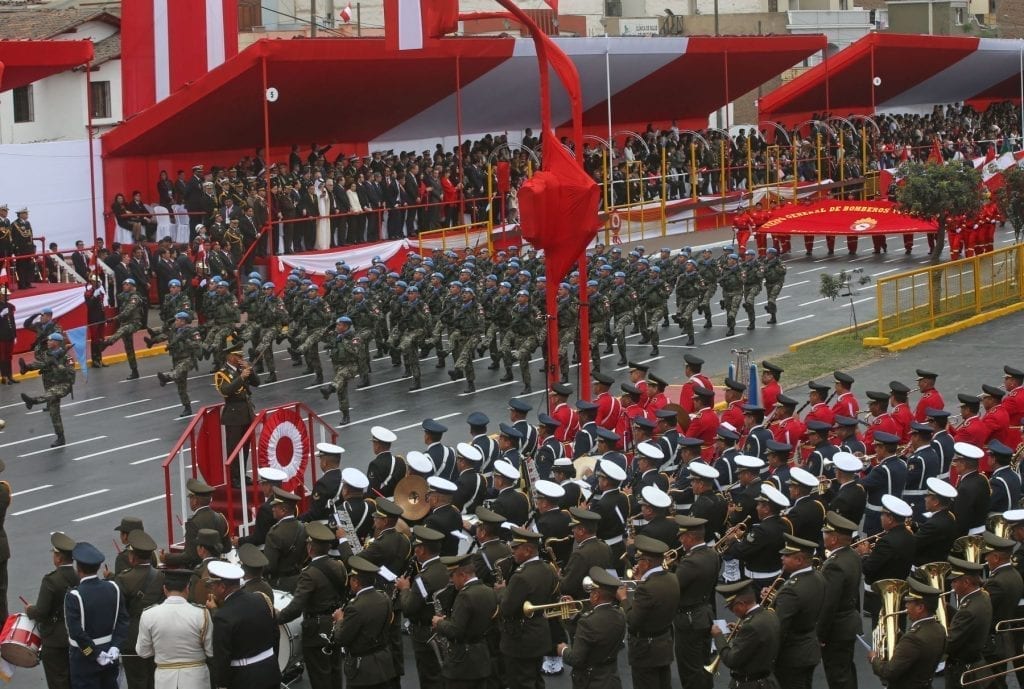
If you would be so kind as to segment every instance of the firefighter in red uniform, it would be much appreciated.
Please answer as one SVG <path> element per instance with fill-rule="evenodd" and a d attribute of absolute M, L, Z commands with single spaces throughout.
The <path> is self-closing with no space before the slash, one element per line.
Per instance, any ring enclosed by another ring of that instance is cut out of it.
<path fill-rule="evenodd" d="M 761 258 L 765 257 L 767 249 L 767 234 L 760 229 L 771 219 L 772 215 L 770 208 L 764 206 L 763 203 L 758 204 L 757 210 L 751 211 L 751 217 L 753 226 L 755 242 L 758 254 Z M 789 239 L 787 236 L 782 243 L 785 245 L 785 252 L 778 246 L 775 247 L 783 253 L 789 252 Z"/>
<path fill-rule="evenodd" d="M 961 233 L 964 250 L 964 257 L 969 258 L 974 256 L 977 250 L 977 245 L 980 226 L 980 218 L 977 214 L 965 218 Z"/>
<path fill-rule="evenodd" d="M 754 229 L 754 223 L 750 212 L 745 209 L 741 209 L 733 216 L 733 225 L 735 232 L 735 238 L 736 244 L 741 250 L 745 250 L 751 235 Z"/>
<path fill-rule="evenodd" d="M 650 395 L 646 410 L 650 417 L 656 417 L 657 411 L 665 407 L 669 402 L 665 391 L 668 385 L 667 381 L 650 372 L 647 377 L 648 391 Z"/>
<path fill-rule="evenodd" d="M 938 374 L 933 372 L 921 369 L 916 369 L 918 390 L 922 395 L 915 408 L 914 416 L 914 420 L 920 423 L 926 423 L 928 416 L 928 410 L 933 409 L 943 409 L 945 405 L 942 396 L 935 387 L 935 383 Z"/>
<path fill-rule="evenodd" d="M 781 390 L 779 383 L 784 369 L 768 361 L 762 361 L 761 387 L 761 393 L 760 406 L 765 409 L 772 409 Z"/>
<path fill-rule="evenodd" d="M 725 378 L 725 400 L 727 407 L 720 414 L 721 423 L 730 423 L 734 429 L 742 427 L 743 421 L 743 414 L 742 405 L 746 403 L 746 398 L 744 394 L 747 386 L 729 377 Z"/>
<path fill-rule="evenodd" d="M 549 406 L 552 410 L 550 415 L 561 423 L 554 435 L 562 443 L 573 441 L 580 426 L 578 412 L 567 403 L 568 397 L 572 395 L 574 389 L 567 384 L 557 383 L 551 386 L 550 393 Z"/>
<path fill-rule="evenodd" d="M 908 404 L 909 387 L 898 381 L 891 381 L 889 385 L 890 389 L 890 401 L 891 409 L 890 413 L 893 419 L 901 430 L 900 435 L 902 445 L 909 441 L 910 431 L 910 425 L 913 421 L 913 416 Z"/>
<path fill-rule="evenodd" d="M 949 243 L 949 253 L 951 261 L 960 259 L 964 229 L 966 222 L 965 216 L 961 215 L 956 215 L 950 217 L 947 221 L 947 232 Z M 936 238 L 935 232 L 927 234 L 928 240 L 929 250 L 933 251 Z"/>
<path fill-rule="evenodd" d="M 838 415 L 857 418 L 859 410 L 859 404 L 855 396 L 852 391 L 852 386 L 855 380 L 851 375 L 842 371 L 834 371 L 834 382 L 836 401 L 831 407 L 834 416 Z"/>
<path fill-rule="evenodd" d="M 1017 448 L 1022 439 L 1021 426 L 1024 419 L 1024 372 L 1011 366 L 1004 366 L 1004 388 L 1008 391 L 1003 399 L 1002 406 L 1006 409 L 1010 422 L 1011 436 L 1015 442 L 1006 444 L 1011 448 Z"/>
<path fill-rule="evenodd" d="M 684 432 L 687 437 L 700 439 L 703 444 L 701 452 L 702 458 L 706 461 L 713 459 L 714 445 L 720 423 L 718 417 L 712 408 L 714 403 L 714 390 L 698 387 L 694 389 L 696 402 L 699 406 L 694 417 L 689 422 Z"/>
<path fill-rule="evenodd" d="M 685 363 L 684 374 L 687 378 L 680 391 L 679 404 L 688 414 L 693 412 L 695 408 L 693 397 L 693 386 L 698 386 L 713 390 L 713 385 L 708 377 L 701 373 L 704 360 L 690 353 L 686 353 L 683 358 Z"/>
<path fill-rule="evenodd" d="M 776 441 L 785 443 L 794 451 L 798 448 L 806 433 L 806 424 L 794 413 L 797 405 L 796 400 L 784 394 L 779 394 L 772 414 L 772 418 L 768 427 Z"/>
<path fill-rule="evenodd" d="M 863 438 L 863 442 L 867 448 L 872 448 L 874 444 L 874 433 L 879 432 L 899 436 L 901 427 L 893 418 L 887 410 L 890 397 L 889 393 L 878 391 L 866 391 L 866 395 L 869 399 L 868 408 L 871 419 Z"/>
<path fill-rule="evenodd" d="M 596 394 L 596 400 L 598 407 L 595 419 L 598 426 L 610 430 L 614 430 L 618 423 L 622 410 L 622 406 L 618 398 L 611 394 L 610 389 L 614 382 L 614 378 L 607 374 L 599 372 L 593 372 L 592 377 L 594 381 L 593 389 Z"/>
<path fill-rule="evenodd" d="M 985 202 L 980 215 L 981 225 L 979 229 L 978 245 L 977 248 L 978 253 L 983 253 L 992 252 L 994 248 L 994 240 L 996 224 L 1006 221 L 1000 210 L 989 189 L 985 188 L 983 192 L 983 197 Z"/>

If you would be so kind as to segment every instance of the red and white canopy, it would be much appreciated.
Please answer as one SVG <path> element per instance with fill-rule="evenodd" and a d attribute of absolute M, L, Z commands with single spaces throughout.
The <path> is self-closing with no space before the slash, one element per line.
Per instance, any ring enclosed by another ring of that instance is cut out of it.
<path fill-rule="evenodd" d="M 827 112 L 837 115 L 929 110 L 932 105 L 969 101 L 983 102 L 1021 99 L 1021 52 L 1024 48 L 1024 41 L 1017 40 L 871 33 L 763 97 L 759 102 L 760 119 L 793 123 L 809 118 L 815 113 Z"/>
<path fill-rule="evenodd" d="M 93 58 L 94 52 L 92 42 L 87 40 L 66 41 L 62 40 L 1 40 L 0 45 L 0 62 L 3 66 L 3 78 L 0 82 L 0 92 L 24 86 L 47 77 L 85 64 Z"/>
<path fill-rule="evenodd" d="M 463 134 L 522 130 L 539 122 L 538 73 L 532 40 L 504 38 L 447 38 L 418 51 L 386 51 L 383 39 L 319 39 L 261 40 L 170 97 L 146 109 L 103 137 L 105 156 L 164 156 L 201 151 L 249 150 L 263 144 L 264 65 L 267 86 L 278 89 L 279 99 L 268 104 L 270 145 L 275 148 L 297 142 L 343 143 L 397 142 L 454 135 L 459 118 Z M 585 126 L 607 128 L 606 93 L 612 93 L 612 117 L 617 129 L 654 121 L 705 122 L 708 114 L 825 47 L 823 36 L 754 36 L 746 37 L 586 38 L 557 39 L 579 69 L 583 88 Z M 552 104 L 556 123 L 569 118 L 568 102 L 557 92 Z M 457 108 L 456 91 L 461 91 L 461 108 Z"/>

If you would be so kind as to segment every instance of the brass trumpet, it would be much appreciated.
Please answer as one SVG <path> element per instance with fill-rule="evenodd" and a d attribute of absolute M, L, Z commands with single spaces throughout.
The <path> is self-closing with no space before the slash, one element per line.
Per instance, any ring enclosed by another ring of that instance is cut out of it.
<path fill-rule="evenodd" d="M 709 664 L 703 667 L 704 671 L 713 676 L 717 676 L 721 661 L 721 656 L 719 653 Z M 727 641 L 731 640 L 735 635 L 745 620 L 741 619 L 734 626 L 726 638 Z"/>
<path fill-rule="evenodd" d="M 723 554 L 731 544 L 730 539 L 738 540 L 744 537 L 747 529 L 747 523 L 752 519 L 748 516 L 740 523 L 728 529 L 724 535 L 714 544 L 714 548 L 719 554 Z"/>
<path fill-rule="evenodd" d="M 639 580 L 631 579 L 623 579 L 619 581 L 625 588 L 627 592 L 631 592 L 635 591 Z M 589 594 L 595 585 L 591 577 L 585 576 L 580 584 L 583 590 Z"/>
<path fill-rule="evenodd" d="M 674 567 L 680 556 L 680 552 L 684 546 L 681 545 L 677 547 L 669 550 L 665 553 L 662 565 L 663 569 L 669 570 Z"/>
<path fill-rule="evenodd" d="M 528 601 L 523 604 L 523 613 L 526 618 L 532 618 L 537 612 L 541 612 L 543 617 L 547 619 L 567 619 L 582 612 L 587 601 L 582 599 L 578 600 L 565 601 L 541 605 L 536 605 L 532 604 Z"/>
<path fill-rule="evenodd" d="M 771 607 L 781 587 L 786 581 L 785 577 L 781 575 L 775 579 L 764 593 L 759 603 L 760 606 L 765 607 Z"/>
<path fill-rule="evenodd" d="M 858 540 L 851 543 L 850 546 L 851 548 L 855 548 L 860 545 L 865 543 L 873 546 L 875 542 L 885 535 L 884 531 Z"/>

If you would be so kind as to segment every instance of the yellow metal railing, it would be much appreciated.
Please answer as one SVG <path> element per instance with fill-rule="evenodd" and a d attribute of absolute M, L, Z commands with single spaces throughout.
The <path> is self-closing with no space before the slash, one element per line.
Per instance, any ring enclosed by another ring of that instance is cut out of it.
<path fill-rule="evenodd" d="M 424 242 L 440 239 L 442 249 L 446 250 L 450 248 L 461 250 L 467 247 L 477 248 L 482 244 L 489 244 L 490 237 L 489 222 L 485 220 L 479 222 L 422 232 L 417 235 L 418 249 L 422 255 L 424 248 Z"/>
<path fill-rule="evenodd" d="M 878 337 L 890 338 L 908 329 L 945 325 L 1024 298 L 1024 272 L 1024 243 L 960 260 L 927 267 L 879 279 L 876 284 Z"/>

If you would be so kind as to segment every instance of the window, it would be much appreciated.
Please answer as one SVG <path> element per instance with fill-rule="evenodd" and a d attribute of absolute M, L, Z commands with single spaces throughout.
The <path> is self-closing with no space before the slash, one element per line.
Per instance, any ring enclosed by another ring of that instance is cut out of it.
<path fill-rule="evenodd" d="M 103 119 L 111 117 L 111 104 L 110 81 L 98 81 L 96 82 L 91 82 L 91 117 L 94 119 Z"/>
<path fill-rule="evenodd" d="M 605 15 L 609 17 L 622 17 L 622 11 L 621 0 L 606 0 L 605 5 Z"/>
<path fill-rule="evenodd" d="M 13 89 L 13 97 L 14 123 L 25 123 L 34 121 L 33 85 L 28 85 Z"/>
<path fill-rule="evenodd" d="M 779 7 L 778 0 L 768 0 L 768 12 L 773 13 L 779 11 Z"/>

